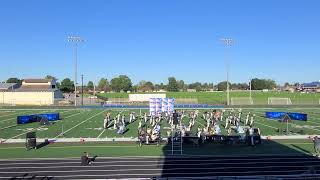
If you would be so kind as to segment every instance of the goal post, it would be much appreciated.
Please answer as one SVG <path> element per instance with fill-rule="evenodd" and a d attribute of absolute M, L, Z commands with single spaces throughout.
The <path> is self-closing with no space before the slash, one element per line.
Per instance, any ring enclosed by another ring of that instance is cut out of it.
<path fill-rule="evenodd" d="M 231 105 L 253 105 L 253 99 L 250 97 L 232 97 L 231 100 Z"/>
<path fill-rule="evenodd" d="M 269 97 L 268 100 L 268 105 L 292 105 L 292 102 L 290 98 L 273 97 L 272 97 Z"/>

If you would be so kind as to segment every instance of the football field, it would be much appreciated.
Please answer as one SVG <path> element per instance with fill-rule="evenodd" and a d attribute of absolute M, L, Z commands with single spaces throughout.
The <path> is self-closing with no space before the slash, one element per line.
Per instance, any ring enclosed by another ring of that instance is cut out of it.
<path fill-rule="evenodd" d="M 137 136 L 138 125 L 140 120 L 140 114 L 142 115 L 149 110 L 143 109 L 87 109 L 78 108 L 74 109 L 20 109 L 0 110 L 0 139 L 4 140 L 11 139 L 25 139 L 26 132 L 37 131 L 37 138 L 102 138 L 136 138 Z M 267 108 L 250 108 L 248 109 L 243 109 L 242 118 L 242 125 L 245 120 L 247 112 L 257 115 L 254 117 L 256 127 L 260 128 L 262 136 L 280 136 L 286 134 L 287 124 L 274 120 L 265 119 L 264 115 L 266 111 L 302 112 L 301 113 L 308 113 L 308 122 L 297 121 L 293 121 L 288 124 L 289 125 L 290 135 L 320 135 L 320 112 L 318 108 L 279 108 L 275 109 Z M 117 134 L 113 128 L 105 129 L 103 127 L 103 121 L 105 112 L 110 112 L 113 119 L 118 113 L 125 114 L 127 123 L 129 120 L 129 115 L 131 112 L 135 112 L 137 116 L 136 121 L 129 123 L 126 127 L 127 130 L 125 134 L 121 135 Z M 42 126 L 38 123 L 34 123 L 21 125 L 17 125 L 17 116 L 22 115 L 28 115 L 40 113 L 55 113 L 53 112 L 60 113 L 60 120 L 49 126 Z M 198 127 L 202 128 L 206 126 L 206 121 L 201 118 L 203 112 L 212 110 L 210 109 L 199 109 L 200 114 L 192 131 L 196 131 Z M 166 134 L 166 132 L 170 130 L 170 125 L 163 121 L 161 123 L 161 130 L 163 138 Z M 226 122 L 222 121 L 221 124 L 222 134 L 227 133 L 223 127 Z M 184 117 L 183 122 L 187 127 L 189 121 L 188 117 Z M 144 125 L 150 126 L 149 121 Z M 226 109 L 226 113 L 231 109 Z M 187 112 L 193 110 L 184 110 Z"/>

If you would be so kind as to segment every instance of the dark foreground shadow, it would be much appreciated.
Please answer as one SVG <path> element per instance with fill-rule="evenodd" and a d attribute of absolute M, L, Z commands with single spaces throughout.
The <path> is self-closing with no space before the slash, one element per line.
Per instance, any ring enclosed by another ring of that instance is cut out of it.
<path fill-rule="evenodd" d="M 259 178 L 264 179 L 315 179 L 320 178 L 320 160 L 312 155 L 309 151 L 304 148 L 289 142 L 281 141 L 262 140 L 262 144 L 251 147 L 247 144 L 239 143 L 216 143 L 212 142 L 208 143 L 205 142 L 199 146 L 192 144 L 187 144 L 183 143 L 183 155 L 172 155 L 172 148 L 171 144 L 167 144 L 163 149 L 164 156 L 161 177 L 157 177 L 156 179 L 195 179 L 199 178 L 214 179 L 255 179 Z M 308 143 L 312 143 L 312 141 L 308 141 Z"/>

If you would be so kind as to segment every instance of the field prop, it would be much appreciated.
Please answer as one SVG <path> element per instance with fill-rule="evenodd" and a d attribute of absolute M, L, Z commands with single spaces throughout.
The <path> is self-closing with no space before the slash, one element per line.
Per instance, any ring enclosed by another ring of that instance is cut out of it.
<path fill-rule="evenodd" d="M 297 121 L 307 121 L 308 119 L 308 115 L 303 113 L 287 112 L 266 112 L 264 116 L 270 120 L 279 120 L 281 122 L 286 123 L 287 127 L 286 128 L 286 133 L 289 134 L 289 123 L 294 120 Z"/>

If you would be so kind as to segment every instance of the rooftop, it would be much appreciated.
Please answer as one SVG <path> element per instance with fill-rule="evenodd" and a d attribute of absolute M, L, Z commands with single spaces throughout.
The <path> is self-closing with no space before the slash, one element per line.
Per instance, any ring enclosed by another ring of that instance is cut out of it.
<path fill-rule="evenodd" d="M 52 79 L 24 79 L 23 82 L 28 83 L 47 83 L 52 81 Z"/>
<path fill-rule="evenodd" d="M 11 88 L 15 86 L 16 85 L 18 84 L 16 83 L 0 83 L 0 90 L 6 90 Z"/>

